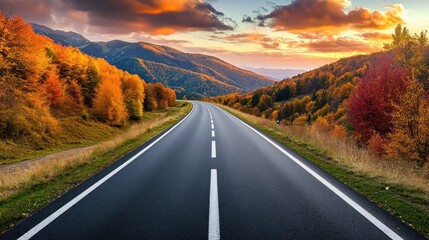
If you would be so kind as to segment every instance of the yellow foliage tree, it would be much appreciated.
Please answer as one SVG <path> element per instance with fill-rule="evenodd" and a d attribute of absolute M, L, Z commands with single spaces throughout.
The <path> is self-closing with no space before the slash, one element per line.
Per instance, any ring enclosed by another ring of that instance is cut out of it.
<path fill-rule="evenodd" d="M 127 118 L 127 114 L 126 109 L 124 104 L 124 100 L 121 88 L 121 84 L 119 76 L 111 74 L 103 75 L 99 85 L 97 91 L 94 101 L 94 108 L 95 112 L 99 119 L 113 126 L 120 126 L 125 122 Z"/>
<path fill-rule="evenodd" d="M 122 80 L 122 87 L 124 95 L 125 102 L 130 118 L 134 120 L 140 120 L 143 115 L 143 110 L 144 90 L 143 81 L 136 75 L 126 75 Z"/>

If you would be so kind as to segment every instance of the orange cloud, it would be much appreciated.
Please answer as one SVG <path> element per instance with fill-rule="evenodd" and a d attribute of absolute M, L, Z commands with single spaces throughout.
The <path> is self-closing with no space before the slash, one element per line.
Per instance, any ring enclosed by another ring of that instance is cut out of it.
<path fill-rule="evenodd" d="M 299 34 L 303 31 L 312 32 L 337 33 L 351 28 L 359 30 L 378 29 L 386 29 L 394 26 L 399 23 L 404 23 L 403 15 L 405 11 L 404 7 L 399 4 L 393 4 L 388 6 L 385 12 L 373 11 L 367 8 L 360 7 L 348 12 L 344 11 L 350 2 L 346 0 L 294 0 L 291 4 L 283 6 L 278 6 L 270 13 L 266 15 L 260 14 L 255 18 L 259 25 L 265 26 L 269 26 L 277 30 L 286 31 Z"/>
<path fill-rule="evenodd" d="M 367 33 L 363 33 L 359 35 L 366 40 L 391 40 L 393 35 L 384 33 L 377 32 L 369 32 Z"/>
<path fill-rule="evenodd" d="M 381 48 L 372 46 L 368 43 L 348 38 L 344 37 L 337 38 L 331 37 L 322 40 L 312 41 L 302 45 L 313 51 L 320 52 L 343 52 L 347 53 L 352 52 L 368 53 L 375 52 L 382 50 Z"/>
<path fill-rule="evenodd" d="M 188 2 L 190 1 L 182 0 L 178 0 L 174 1 L 168 0 L 160 0 L 156 1 L 131 1 L 130 3 L 133 7 L 135 9 L 136 13 L 143 14 L 159 14 L 165 12 L 177 12 L 184 11 L 186 7 L 190 7 L 194 7 L 197 2 L 190 2 L 193 6 L 189 6 Z"/>

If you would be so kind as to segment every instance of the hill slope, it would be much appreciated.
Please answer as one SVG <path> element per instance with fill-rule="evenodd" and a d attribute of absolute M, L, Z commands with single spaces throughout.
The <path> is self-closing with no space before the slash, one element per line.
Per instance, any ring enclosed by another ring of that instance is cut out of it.
<path fill-rule="evenodd" d="M 330 122 L 334 122 L 338 124 L 346 124 L 346 120 L 345 111 L 349 95 L 355 89 L 357 84 L 361 81 L 369 66 L 373 65 L 380 53 L 370 55 L 358 56 L 342 59 L 334 63 L 303 73 L 291 78 L 278 82 L 272 86 L 259 89 L 244 95 L 228 95 L 215 98 L 214 100 L 248 113 L 269 118 L 278 119 L 287 124 L 297 124 L 310 123 L 314 121 L 319 117 L 324 117 Z"/>
<path fill-rule="evenodd" d="M 79 47 L 81 51 L 95 57 L 100 57 L 105 59 L 110 63 L 123 70 L 137 74 L 149 83 L 161 82 L 175 90 L 179 98 L 186 95 L 187 97 L 200 98 L 206 96 L 214 96 L 236 92 L 244 93 L 261 87 L 268 86 L 274 83 L 270 78 L 239 68 L 217 58 L 206 55 L 185 53 L 173 48 L 144 42 L 132 43 L 117 40 L 106 42 L 84 42 L 75 46 Z M 70 42 L 69 37 L 62 34 L 58 34 L 53 30 L 49 31 L 45 28 L 41 28 L 35 25 L 34 30 L 38 33 L 51 38 L 56 42 L 66 45 Z M 151 66 L 149 72 L 147 66 Z"/>

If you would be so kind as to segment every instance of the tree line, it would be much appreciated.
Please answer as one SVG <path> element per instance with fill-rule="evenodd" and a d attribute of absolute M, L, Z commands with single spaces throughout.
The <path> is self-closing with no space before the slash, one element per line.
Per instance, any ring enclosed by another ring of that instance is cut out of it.
<path fill-rule="evenodd" d="M 58 119 L 66 117 L 79 116 L 86 120 L 91 119 L 101 121 L 113 126 L 121 126 L 130 121 L 137 121 L 141 119 L 144 111 L 150 111 L 174 105 L 176 97 L 174 91 L 159 84 L 147 84 L 139 77 L 118 69 L 100 58 L 94 58 L 80 52 L 78 48 L 64 47 L 54 43 L 51 39 L 35 34 L 31 26 L 18 17 L 10 18 L 0 12 L 0 139 L 11 140 L 25 138 L 34 138 L 43 140 L 44 136 L 56 134 L 60 131 L 58 123 Z"/>

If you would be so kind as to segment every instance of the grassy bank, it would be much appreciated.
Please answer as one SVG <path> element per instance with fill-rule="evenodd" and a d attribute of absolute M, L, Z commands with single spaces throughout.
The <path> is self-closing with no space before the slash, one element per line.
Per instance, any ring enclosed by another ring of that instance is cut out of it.
<path fill-rule="evenodd" d="M 58 121 L 61 131 L 55 136 L 46 137 L 43 141 L 37 141 L 33 139 L 19 139 L 15 141 L 8 141 L 0 140 L 0 164 L 8 164 L 38 157 L 54 152 L 80 147 L 88 146 L 96 144 L 122 133 L 127 128 L 118 128 L 109 126 L 109 125 L 94 121 L 84 120 L 80 117 L 68 117 L 59 119 Z M 161 113 L 146 113 L 150 117 L 154 117 Z"/>
<path fill-rule="evenodd" d="M 418 168 L 415 164 L 404 161 L 383 161 L 372 155 L 365 149 L 357 147 L 352 141 L 342 138 L 337 138 L 328 133 L 306 126 L 282 126 L 276 130 L 274 121 L 243 113 L 225 106 L 221 107 L 297 152 L 322 168 L 349 186 L 414 228 L 429 239 L 429 179 L 424 177 L 424 169 Z"/>
<path fill-rule="evenodd" d="M 121 157 L 149 140 L 178 121 L 189 112 L 191 108 L 191 104 L 185 103 L 179 103 L 179 107 L 173 107 L 160 112 L 150 113 L 145 113 L 145 118 L 139 123 L 131 126 L 125 130 L 111 138 L 96 144 L 94 148 L 84 149 L 67 158 L 62 157 L 56 160 L 34 165 L 27 169 L 2 175 L 0 177 L 0 228 L 2 232 L 17 222 L 51 201 L 83 181 L 106 167 Z"/>

